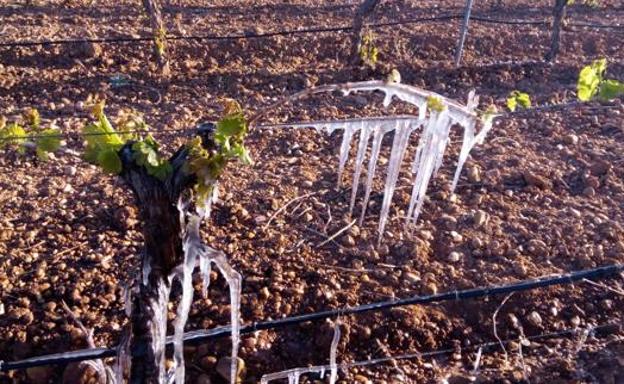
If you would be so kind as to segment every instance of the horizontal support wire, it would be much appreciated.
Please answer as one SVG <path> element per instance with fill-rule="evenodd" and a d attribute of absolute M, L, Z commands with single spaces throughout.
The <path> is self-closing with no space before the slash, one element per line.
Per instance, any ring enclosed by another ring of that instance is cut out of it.
<path fill-rule="evenodd" d="M 175 136 L 179 133 L 193 132 L 197 132 L 197 128 L 181 128 L 177 129 L 163 129 L 161 130 L 155 129 L 130 130 L 111 132 L 71 133 L 49 134 L 15 135 L 0 137 L 0 147 L 3 142 L 17 140 L 25 140 L 45 138 L 74 139 L 79 139 L 90 136 L 122 135 L 139 133 L 151 133 Z M 587 102 L 574 101 L 566 103 L 537 106 L 525 109 L 519 109 L 515 111 L 496 114 L 496 118 L 513 118 L 517 116 L 525 117 L 532 112 L 556 111 L 571 108 L 584 107 L 590 109 L 602 109 L 619 108 L 619 105 L 594 105 Z M 330 123 L 335 124 L 366 120 L 375 120 L 384 121 L 389 119 L 396 120 L 406 120 L 417 119 L 417 116 L 407 115 L 381 116 L 352 118 L 337 120 L 330 120 L 303 122 L 257 125 L 253 127 L 260 129 L 277 129 L 293 127 L 310 126 Z"/>
<path fill-rule="evenodd" d="M 166 40 L 197 40 L 220 41 L 229 40 L 252 39 L 305 34 L 346 32 L 352 30 L 352 25 L 335 27 L 318 27 L 303 29 L 285 30 L 262 33 L 248 33 L 225 35 L 167 35 Z M 137 43 L 144 43 L 153 41 L 153 37 L 139 36 L 141 37 L 131 37 L 68 39 L 50 40 L 1 42 L 0 47 L 21 47 L 55 45 L 67 45 L 85 43 L 112 44 Z M 392 26 L 463 19 L 463 14 L 450 14 L 439 16 L 407 19 L 394 22 L 371 23 L 366 26 L 372 28 L 380 28 Z M 508 25 L 551 25 L 549 20 L 508 20 L 476 15 L 470 17 L 471 21 Z M 584 22 L 576 23 L 570 22 L 566 26 L 573 27 L 624 30 L 624 25 L 597 24 Z"/>
<path fill-rule="evenodd" d="M 376 312 L 409 305 L 427 305 L 451 301 L 461 301 L 535 289 L 569 284 L 586 279 L 602 279 L 613 278 L 624 271 L 624 263 L 605 266 L 557 275 L 525 280 L 515 283 L 490 287 L 481 287 L 423 296 L 418 296 L 402 299 L 377 302 L 354 307 L 347 307 L 331 310 L 322 311 L 274 320 L 257 322 L 241 327 L 240 335 L 250 334 L 258 331 L 276 329 L 312 321 L 317 321 L 335 317 L 353 315 L 370 312 Z M 64 364 L 79 361 L 111 357 L 117 356 L 117 348 L 95 348 L 47 355 L 11 362 L 0 361 L 0 372 L 52 364 Z M 231 326 L 224 326 L 206 330 L 198 330 L 185 333 L 184 338 L 185 343 L 196 344 L 217 338 L 228 337 L 231 333 Z M 145 346 L 141 346 L 131 352 L 135 356 L 142 356 L 145 352 Z M 167 345 L 173 344 L 172 337 L 167 337 Z"/>

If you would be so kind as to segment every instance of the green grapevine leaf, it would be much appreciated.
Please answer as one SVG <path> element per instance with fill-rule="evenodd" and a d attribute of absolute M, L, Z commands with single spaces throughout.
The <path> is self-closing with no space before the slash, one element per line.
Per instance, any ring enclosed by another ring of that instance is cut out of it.
<path fill-rule="evenodd" d="M 168 160 L 161 158 L 158 152 L 158 144 L 150 134 L 144 140 L 135 142 L 132 146 L 133 152 L 133 158 L 136 164 L 145 168 L 149 174 L 163 181 L 172 171 L 172 167 Z"/>
<path fill-rule="evenodd" d="M 46 129 L 39 133 L 42 137 L 36 138 L 36 146 L 38 150 L 45 152 L 52 152 L 56 151 L 60 148 L 61 142 L 59 135 L 60 135 L 60 131 L 57 129 Z"/>
<path fill-rule="evenodd" d="M 442 101 L 439 97 L 431 96 L 430 95 L 427 99 L 427 106 L 428 108 L 437 112 L 442 112 L 446 107 Z"/>
<path fill-rule="evenodd" d="M 507 106 L 510 111 L 514 112 L 519 104 L 524 110 L 531 107 L 530 95 L 516 90 L 511 92 L 507 99 Z"/>
<path fill-rule="evenodd" d="M 614 80 L 605 80 L 601 83 L 598 95 L 601 99 L 606 100 L 611 100 L 621 95 L 624 95 L 624 83 Z"/>
<path fill-rule="evenodd" d="M 97 156 L 97 164 L 102 167 L 103 171 L 113 174 L 117 174 L 121 173 L 122 169 L 122 163 L 117 151 L 109 148 L 110 149 L 105 149 L 99 152 Z"/>
<path fill-rule="evenodd" d="M 35 129 L 39 129 L 41 118 L 40 120 L 40 115 L 37 109 L 35 108 L 30 108 L 25 114 L 26 120 L 29 126 Z"/>
<path fill-rule="evenodd" d="M 16 123 L 10 124 L 0 131 L 0 145 L 5 147 L 12 146 L 17 146 L 22 147 L 25 141 L 26 132 L 25 129 Z"/>
<path fill-rule="evenodd" d="M 597 94 L 600 85 L 603 80 L 603 75 L 606 69 L 606 59 L 601 59 L 593 62 L 592 64 L 585 67 L 580 71 L 577 87 L 577 95 L 580 101 L 587 101 L 592 99 Z"/>

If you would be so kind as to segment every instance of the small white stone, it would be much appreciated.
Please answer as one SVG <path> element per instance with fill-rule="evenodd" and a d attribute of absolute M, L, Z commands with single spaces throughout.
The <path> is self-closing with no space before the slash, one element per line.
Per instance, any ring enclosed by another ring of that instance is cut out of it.
<path fill-rule="evenodd" d="M 448 259 L 452 262 L 458 262 L 461 260 L 463 255 L 459 252 L 454 251 L 450 253 Z"/>

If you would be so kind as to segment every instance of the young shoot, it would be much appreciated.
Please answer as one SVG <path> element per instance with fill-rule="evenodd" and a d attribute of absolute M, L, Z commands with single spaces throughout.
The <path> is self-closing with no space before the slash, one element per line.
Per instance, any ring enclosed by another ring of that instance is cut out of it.
<path fill-rule="evenodd" d="M 369 30 L 363 35 L 361 43 L 359 49 L 359 55 L 361 60 L 363 64 L 370 67 L 374 69 L 377 63 L 378 59 L 378 55 L 379 51 L 375 44 L 373 32 Z"/>
<path fill-rule="evenodd" d="M 0 118 L 0 148 L 15 148 L 21 154 L 25 154 L 28 148 L 33 149 L 38 159 L 47 161 L 50 153 L 57 151 L 61 147 L 60 130 L 56 128 L 41 128 L 41 122 L 40 115 L 37 109 L 31 108 L 24 114 L 23 123 L 12 122 L 8 125 L 5 117 Z"/>
<path fill-rule="evenodd" d="M 507 99 L 507 107 L 512 113 L 516 110 L 518 106 L 522 107 L 523 109 L 527 109 L 531 107 L 531 102 L 529 94 L 514 90 L 509 95 Z"/>
<path fill-rule="evenodd" d="M 607 62 L 605 58 L 594 61 L 591 65 L 586 66 L 580 71 L 577 86 L 577 95 L 580 101 L 588 101 L 597 98 L 604 101 L 609 101 L 624 94 L 624 83 L 618 81 L 613 79 L 605 79 L 604 74 L 607 68 Z"/>

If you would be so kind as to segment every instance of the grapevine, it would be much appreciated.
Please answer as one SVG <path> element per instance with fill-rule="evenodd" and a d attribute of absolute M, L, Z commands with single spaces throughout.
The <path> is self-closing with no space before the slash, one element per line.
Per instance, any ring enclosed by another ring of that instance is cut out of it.
<path fill-rule="evenodd" d="M 580 71 L 577 86 L 577 94 L 580 101 L 588 101 L 597 98 L 601 100 L 611 100 L 624 94 L 624 83 L 618 81 L 613 79 L 605 79 L 604 77 L 607 67 L 607 62 L 605 58 L 595 61 L 591 64 L 585 67 Z"/>
<path fill-rule="evenodd" d="M 21 124 L 16 121 L 10 123 L 3 117 L 0 118 L 0 148 L 16 148 L 19 153 L 25 153 L 29 148 L 33 149 L 38 159 L 43 161 L 47 161 L 50 153 L 57 151 L 61 147 L 60 132 L 57 128 L 42 128 L 39 113 L 37 109 L 32 108 L 27 111 L 24 116 L 24 122 Z M 26 136 L 37 136 L 32 143 L 26 140 Z"/>

